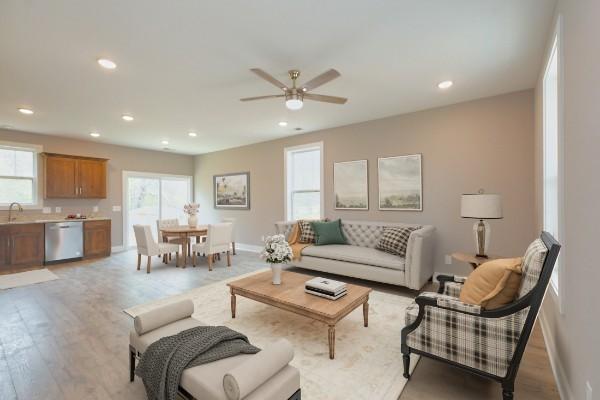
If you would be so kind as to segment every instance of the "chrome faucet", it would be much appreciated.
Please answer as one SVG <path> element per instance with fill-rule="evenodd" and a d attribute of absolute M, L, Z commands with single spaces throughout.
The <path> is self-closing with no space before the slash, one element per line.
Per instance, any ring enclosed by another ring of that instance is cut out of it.
<path fill-rule="evenodd" d="M 14 202 L 10 204 L 8 214 L 8 222 L 12 222 L 13 221 L 17 218 L 12 216 L 13 210 L 13 206 L 17 205 L 18 206 L 18 210 L 19 212 L 23 212 L 23 209 L 20 203 L 16 202 Z"/>

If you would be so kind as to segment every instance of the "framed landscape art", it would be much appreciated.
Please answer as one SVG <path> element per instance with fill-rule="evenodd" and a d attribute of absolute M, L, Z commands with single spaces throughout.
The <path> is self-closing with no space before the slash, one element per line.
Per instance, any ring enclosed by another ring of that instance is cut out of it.
<path fill-rule="evenodd" d="M 214 194 L 214 206 L 218 209 L 250 209 L 250 191 L 249 172 L 244 172 L 242 173 L 235 173 L 219 175 L 215 175 L 213 178 Z"/>
<path fill-rule="evenodd" d="M 378 170 L 379 210 L 397 210 L 422 211 L 422 173 L 421 154 L 410 155 L 382 158 L 378 158 Z"/>
<path fill-rule="evenodd" d="M 334 187 L 335 209 L 352 210 L 368 210 L 369 206 L 368 199 L 369 195 L 368 180 L 368 160 L 351 161 L 334 163 Z"/>

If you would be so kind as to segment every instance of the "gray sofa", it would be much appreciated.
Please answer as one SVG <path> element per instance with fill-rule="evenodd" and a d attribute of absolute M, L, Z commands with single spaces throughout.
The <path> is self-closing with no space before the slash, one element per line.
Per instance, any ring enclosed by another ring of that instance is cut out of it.
<path fill-rule="evenodd" d="M 433 276 L 433 245 L 435 228 L 430 225 L 420 225 L 385 222 L 359 221 L 348 221 L 342 220 L 342 230 L 349 245 L 338 245 L 310 246 L 303 249 L 301 259 L 292 261 L 290 265 L 308 269 L 408 287 L 418 290 Z M 412 232 L 407 243 L 406 257 L 401 257 L 381 251 L 375 248 L 385 227 L 391 226 L 421 226 L 421 228 Z M 275 224 L 277 232 L 285 235 L 287 239 L 296 221 L 282 221 Z"/>
<path fill-rule="evenodd" d="M 179 387 L 179 396 L 187 400 L 301 400 L 299 371 L 288 363 L 293 359 L 293 348 L 287 340 L 280 339 L 271 343 L 256 354 L 242 354 L 186 369 L 182 374 Z M 134 329 L 131 330 L 129 350 L 130 358 L 130 382 L 135 379 L 134 373 L 136 361 L 152 343 L 163 337 L 173 335 L 185 330 L 204 325 L 202 322 L 192 317 L 194 306 L 191 300 L 182 300 L 138 315 L 134 320 Z"/>

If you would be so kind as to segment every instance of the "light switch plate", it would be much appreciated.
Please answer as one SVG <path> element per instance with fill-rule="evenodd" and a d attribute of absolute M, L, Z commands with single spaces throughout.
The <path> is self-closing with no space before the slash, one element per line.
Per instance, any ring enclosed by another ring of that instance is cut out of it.
<path fill-rule="evenodd" d="M 93 208 L 93 212 L 96 213 L 99 211 L 99 207 L 98 206 L 94 206 Z"/>
<path fill-rule="evenodd" d="M 586 381 L 586 400 L 593 400 L 593 396 L 592 389 L 591 385 L 589 381 Z"/>
<path fill-rule="evenodd" d="M 42 212 L 44 214 L 50 214 L 52 212 L 52 208 L 50 207 L 43 207 Z"/>
<path fill-rule="evenodd" d="M 447 265 L 451 265 L 452 263 L 452 257 L 449 255 L 445 255 L 445 264 Z"/>
<path fill-rule="evenodd" d="M 62 211 L 62 207 L 55 207 L 55 213 L 61 213 Z"/>
<path fill-rule="evenodd" d="M 120 205 L 116 205 L 112 207 L 112 211 L 115 212 L 119 212 L 121 211 L 121 207 Z"/>

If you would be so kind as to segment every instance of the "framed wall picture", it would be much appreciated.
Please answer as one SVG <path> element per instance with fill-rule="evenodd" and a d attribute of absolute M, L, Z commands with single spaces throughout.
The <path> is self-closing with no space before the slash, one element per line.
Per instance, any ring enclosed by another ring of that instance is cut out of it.
<path fill-rule="evenodd" d="M 382 158 L 378 158 L 378 176 L 379 210 L 397 210 L 422 211 L 422 171 L 421 154 L 410 155 Z"/>
<path fill-rule="evenodd" d="M 334 163 L 334 193 L 335 209 L 348 210 L 369 210 L 368 165 L 368 160 L 351 161 Z"/>
<path fill-rule="evenodd" d="M 218 209 L 250 209 L 250 185 L 249 172 L 243 172 L 241 173 L 235 173 L 219 175 L 215 175 L 213 178 L 214 196 L 214 206 Z"/>

